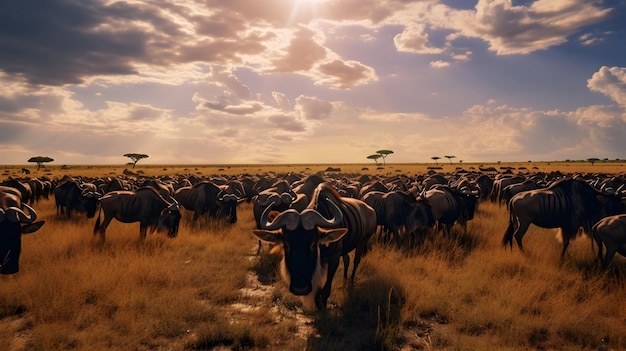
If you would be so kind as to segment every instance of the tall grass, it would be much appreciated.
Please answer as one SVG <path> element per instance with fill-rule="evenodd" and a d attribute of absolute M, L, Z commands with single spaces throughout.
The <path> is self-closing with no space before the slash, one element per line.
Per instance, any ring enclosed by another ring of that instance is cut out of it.
<path fill-rule="evenodd" d="M 209 222 L 191 223 L 191 215 L 185 212 L 178 237 L 172 239 L 156 234 L 139 241 L 139 225 L 112 222 L 107 231 L 106 243 L 102 245 L 92 233 L 95 219 L 77 218 L 68 221 L 57 219 L 52 198 L 33 205 L 46 223 L 39 232 L 24 236 L 20 273 L 12 276 L 0 276 L 0 338 L 8 350 L 206 350 L 217 349 L 250 350 L 516 350 L 539 349 L 567 350 L 626 349 L 626 312 L 625 259 L 617 256 L 607 272 L 600 271 L 588 237 L 573 241 L 564 258 L 560 257 L 561 246 L 552 230 L 531 227 L 524 238 L 525 252 L 501 248 L 501 240 L 508 221 L 506 210 L 488 202 L 481 203 L 474 219 L 468 223 L 467 234 L 457 225 L 449 236 L 431 232 L 416 247 L 402 248 L 372 242 L 372 247 L 361 263 L 354 285 L 343 281 L 340 266 L 326 311 L 310 315 L 303 315 L 300 304 L 275 274 L 278 259 L 265 251 L 256 257 L 257 239 L 251 234 L 254 224 L 250 203 L 242 203 L 237 225 Z"/>
<path fill-rule="evenodd" d="M 256 243 L 251 234 L 253 222 L 250 204 L 243 204 L 240 223 L 235 226 L 212 224 L 208 227 L 190 224 L 190 213 L 186 215 L 178 237 L 171 240 L 164 235 L 148 236 L 142 243 L 139 239 L 139 225 L 118 223 L 114 220 L 107 230 L 107 242 L 102 246 L 92 232 L 95 219 L 77 218 L 67 221 L 57 219 L 52 199 L 35 205 L 40 217 L 48 221 L 39 232 L 23 237 L 23 251 L 20 271 L 16 276 L 0 276 L 0 339 L 14 341 L 12 350 L 83 350 L 204 349 L 209 345 L 233 345 L 261 347 L 276 343 L 288 349 L 304 341 L 287 337 L 284 327 L 268 319 L 268 305 L 242 312 L 231 307 L 236 302 L 247 303 L 240 290 L 246 286 L 246 277 L 255 264 L 252 256 Z M 24 324 L 17 330 L 11 326 L 19 316 Z M 284 336 L 275 341 L 273 336 Z"/>

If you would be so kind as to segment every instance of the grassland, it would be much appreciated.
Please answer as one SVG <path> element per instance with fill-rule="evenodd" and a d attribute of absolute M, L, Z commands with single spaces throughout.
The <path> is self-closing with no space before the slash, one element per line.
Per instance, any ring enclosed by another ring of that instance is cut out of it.
<path fill-rule="evenodd" d="M 600 271 L 590 240 L 584 236 L 573 242 L 562 260 L 554 231 L 532 227 L 524 238 L 525 253 L 500 247 L 508 216 L 506 210 L 488 202 L 481 204 L 466 233 L 455 226 L 450 236 L 432 233 L 417 248 L 394 248 L 372 241 L 372 249 L 361 263 L 354 286 L 343 282 L 341 269 L 335 280 L 328 311 L 312 315 L 303 313 L 298 302 L 275 276 L 276 258 L 264 252 L 255 256 L 257 242 L 251 233 L 254 225 L 250 203 L 241 204 L 239 222 L 234 225 L 209 222 L 192 225 L 186 212 L 178 238 L 170 239 L 162 235 L 149 236 L 140 243 L 138 225 L 113 222 L 107 231 L 107 242 L 101 246 L 91 233 L 96 219 L 76 218 L 68 221 L 57 219 L 52 198 L 34 205 L 46 223 L 39 232 L 24 236 L 20 274 L 0 277 L 0 349 L 14 350 L 431 350 L 626 350 L 626 261 L 617 256 L 608 272 Z M 329 165 L 136 166 L 147 175 L 168 174 L 230 175 L 269 172 L 314 172 L 326 169 Z M 532 171 L 591 172 L 623 173 L 624 165 L 612 162 L 591 164 L 505 164 L 510 167 L 525 167 Z M 431 165 L 389 164 L 378 170 L 375 165 L 333 165 L 347 174 L 421 174 Z M 104 166 L 71 166 L 67 169 L 48 166 L 32 175 L 102 176 L 120 174 L 124 167 Z M 18 166 L 4 166 L 5 177 L 20 171 Z M 444 173 L 460 166 L 441 164 Z"/>

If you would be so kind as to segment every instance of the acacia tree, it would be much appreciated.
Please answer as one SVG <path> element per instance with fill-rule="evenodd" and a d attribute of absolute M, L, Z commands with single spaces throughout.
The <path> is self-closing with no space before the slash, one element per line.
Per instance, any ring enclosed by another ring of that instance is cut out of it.
<path fill-rule="evenodd" d="M 385 164 L 385 160 L 388 155 L 395 153 L 391 150 L 379 150 L 375 152 L 381 156 L 383 160 L 383 164 Z"/>
<path fill-rule="evenodd" d="M 378 165 L 378 159 L 382 157 L 381 156 L 380 154 L 373 154 L 366 157 L 369 159 L 370 159 L 374 160 Z"/>
<path fill-rule="evenodd" d="M 37 157 L 32 157 L 27 161 L 29 162 L 33 162 L 37 164 L 37 171 L 39 171 L 43 164 L 44 163 L 46 163 L 54 161 L 55 160 L 49 157 L 39 156 L 35 156 Z"/>
<path fill-rule="evenodd" d="M 438 166 L 438 160 L 442 157 L 435 156 L 430 158 L 435 161 L 437 166 Z"/>
<path fill-rule="evenodd" d="M 592 166 L 593 166 L 595 162 L 601 160 L 598 158 L 589 158 L 586 160 L 592 164 Z"/>
<path fill-rule="evenodd" d="M 136 163 L 140 160 L 144 158 L 148 158 L 149 156 L 145 154 L 133 153 L 128 153 L 123 155 L 123 156 L 128 157 L 132 160 L 133 168 L 135 168 Z"/>
<path fill-rule="evenodd" d="M 451 164 L 451 160 L 452 158 L 456 158 L 456 156 L 451 156 L 445 155 L 447 156 L 443 156 L 449 159 L 450 164 Z"/>

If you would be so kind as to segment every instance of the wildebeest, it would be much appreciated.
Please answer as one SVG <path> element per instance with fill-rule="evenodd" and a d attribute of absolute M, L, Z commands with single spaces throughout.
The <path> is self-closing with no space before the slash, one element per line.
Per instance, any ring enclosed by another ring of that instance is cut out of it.
<path fill-rule="evenodd" d="M 476 208 L 478 192 L 473 193 L 468 189 L 460 189 L 454 188 L 444 185 L 435 185 L 429 190 L 425 192 L 424 197 L 431 207 L 432 214 L 439 227 L 443 227 L 446 234 L 450 234 L 451 228 L 457 221 L 464 231 L 467 231 L 467 221 L 473 219 L 475 208 Z"/>
<path fill-rule="evenodd" d="M 207 215 L 211 218 L 225 218 L 231 223 L 235 223 L 237 219 L 236 207 L 243 199 L 228 187 L 221 187 L 209 181 L 202 181 L 190 187 L 183 187 L 176 190 L 173 197 L 186 209 L 194 212 L 193 219 L 195 221 L 203 215 Z"/>
<path fill-rule="evenodd" d="M 88 219 L 94 217 L 98 207 L 98 199 L 100 198 L 101 194 L 90 189 L 81 187 L 75 180 L 67 180 L 56 187 L 54 191 L 57 213 L 59 215 L 66 218 L 71 218 L 72 211 L 85 212 Z"/>
<path fill-rule="evenodd" d="M 564 178 L 555 182 L 547 188 L 526 191 L 516 194 L 509 202 L 510 220 L 502 241 L 502 245 L 512 247 L 514 237 L 519 248 L 523 251 L 522 239 L 531 223 L 543 228 L 560 228 L 561 232 L 563 245 L 562 256 L 564 255 L 571 239 L 575 236 L 581 226 L 586 234 L 591 235 L 591 229 L 594 224 L 604 217 L 621 213 L 624 209 L 621 196 L 603 193 L 585 182 L 570 178 Z"/>
<path fill-rule="evenodd" d="M 516 194 L 523 191 L 534 190 L 538 188 L 537 184 L 533 179 L 528 179 L 522 182 L 510 184 L 505 187 L 502 191 L 501 196 L 499 201 L 499 205 L 505 203 L 507 210 L 509 207 L 509 202 L 512 198 Z"/>
<path fill-rule="evenodd" d="M 0 274 L 13 274 L 19 272 L 19 260 L 21 252 L 21 235 L 35 232 L 41 228 L 45 221 L 41 221 L 35 222 L 37 218 L 37 213 L 29 206 L 21 201 L 21 196 L 17 190 L 9 187 L 0 186 Z M 28 213 L 24 212 L 24 208 Z"/>
<path fill-rule="evenodd" d="M 424 199 L 420 197 L 418 198 L 406 193 L 398 191 L 393 191 L 386 193 L 375 191 L 370 191 L 361 199 L 375 210 L 377 219 L 377 224 L 382 227 L 384 232 L 390 232 L 393 236 L 394 243 L 400 244 L 406 235 L 413 235 L 434 225 L 435 221 L 430 204 Z M 384 241 L 388 241 L 387 237 Z"/>
<path fill-rule="evenodd" d="M 9 178 L 1 183 L 0 185 L 11 187 L 17 189 L 21 195 L 21 199 L 22 203 L 32 203 L 32 189 L 29 183 L 21 181 L 17 179 Z"/>
<path fill-rule="evenodd" d="M 113 218 L 125 223 L 129 223 L 140 222 L 140 239 L 145 239 L 148 228 L 155 233 L 158 232 L 167 231 L 167 235 L 172 238 L 177 236 L 181 216 L 178 203 L 175 199 L 165 200 L 153 187 L 143 187 L 133 191 L 116 191 L 110 192 L 100 198 L 100 212 L 94 227 L 94 235 L 99 233 L 102 242 L 104 242 L 106 229 Z M 104 212 L 104 219 L 101 226 L 100 219 L 102 212 Z"/>
<path fill-rule="evenodd" d="M 288 283 L 290 292 L 301 297 L 306 308 L 325 309 L 330 293 L 333 279 L 339 264 L 340 257 L 344 256 L 344 277 L 346 277 L 349 263 L 345 258 L 351 251 L 355 251 L 351 280 L 353 279 L 362 255 L 367 251 L 367 242 L 376 230 L 376 216 L 374 210 L 362 201 L 357 199 L 340 197 L 336 190 L 326 183 L 322 183 L 317 187 L 307 208 L 301 212 L 291 209 L 281 212 L 273 220 L 269 220 L 269 214 L 272 210 L 272 206 L 266 207 L 261 217 L 261 229 L 252 231 L 256 236 L 263 240 L 277 244 L 282 249 L 283 257 L 281 264 L 281 274 Z M 270 201 L 277 204 L 281 199 L 277 196 Z"/>
<path fill-rule="evenodd" d="M 306 195 L 302 194 L 296 194 L 289 183 L 285 180 L 279 180 L 270 187 L 258 193 L 253 200 L 253 214 L 257 225 L 257 229 L 261 229 L 260 220 L 261 215 L 267 206 L 271 205 L 273 206 L 272 210 L 281 212 L 290 208 L 292 204 L 298 200 L 298 196 L 303 197 Z M 274 196 L 278 196 L 280 200 L 278 203 L 273 203 L 269 200 L 274 198 Z"/>
<path fill-rule="evenodd" d="M 616 253 L 618 253 L 623 256 L 626 256 L 626 214 L 617 214 L 619 215 L 608 216 L 603 218 L 593 225 L 592 230 L 592 236 L 598 245 L 599 249 L 599 259 L 603 268 L 607 268 Z M 603 256 L 603 244 L 606 248 L 606 254 Z"/>
<path fill-rule="evenodd" d="M 217 218 L 221 218 L 226 219 L 230 223 L 236 223 L 238 219 L 237 216 L 237 208 L 239 204 L 245 200 L 243 192 L 244 192 L 242 183 L 238 181 L 232 181 L 227 184 L 220 186 L 220 190 L 217 195 L 218 209 Z"/>

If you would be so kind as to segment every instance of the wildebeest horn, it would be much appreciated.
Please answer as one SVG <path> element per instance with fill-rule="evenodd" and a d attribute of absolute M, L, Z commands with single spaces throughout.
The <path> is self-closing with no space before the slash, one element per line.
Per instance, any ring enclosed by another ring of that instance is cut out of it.
<path fill-rule="evenodd" d="M 283 204 L 287 205 L 292 203 L 294 199 L 294 197 L 288 192 L 286 192 L 279 195 Z"/>
<path fill-rule="evenodd" d="M 0 208 L 0 222 L 1 224 L 4 220 L 6 216 L 5 213 L 4 209 Z"/>
<path fill-rule="evenodd" d="M 232 201 L 236 202 L 240 199 L 239 198 L 237 195 L 233 194 L 226 194 L 220 199 L 223 201 L 229 202 Z"/>
<path fill-rule="evenodd" d="M 22 210 L 16 207 L 9 207 L 6 212 L 6 218 L 10 221 L 16 223 L 21 223 L 28 224 L 32 223 L 37 219 L 37 215 L 34 209 L 26 204 L 22 204 L 26 210 L 27 209 L 31 216 L 25 214 Z"/>
<path fill-rule="evenodd" d="M 171 196 L 170 197 L 171 203 L 169 207 L 167 208 L 170 210 L 179 210 L 179 203 L 176 199 Z"/>
<path fill-rule="evenodd" d="M 221 201 L 222 199 L 223 201 L 225 190 L 220 190 L 217 195 L 217 199 Z"/>
<path fill-rule="evenodd" d="M 317 211 L 312 209 L 306 209 L 302 212 L 301 217 L 301 222 L 304 229 L 309 230 L 313 229 L 317 226 L 324 228 L 333 228 L 339 226 L 343 219 L 343 214 L 340 209 L 338 205 L 327 197 L 322 198 L 328 203 L 329 203 L 333 214 L 333 216 L 330 220 L 324 217 Z"/>
<path fill-rule="evenodd" d="M 264 206 L 276 205 L 280 203 L 281 200 L 279 195 L 275 193 L 273 193 L 266 198 L 265 201 L 259 200 L 257 201 L 259 205 Z"/>
<path fill-rule="evenodd" d="M 300 215 L 295 209 L 290 209 L 280 213 L 274 220 L 270 222 L 268 217 L 272 207 L 272 205 L 268 205 L 265 209 L 262 214 L 259 221 L 262 229 L 269 230 L 275 230 L 279 229 L 284 228 L 288 230 L 295 230 L 298 226 L 300 219 Z"/>

